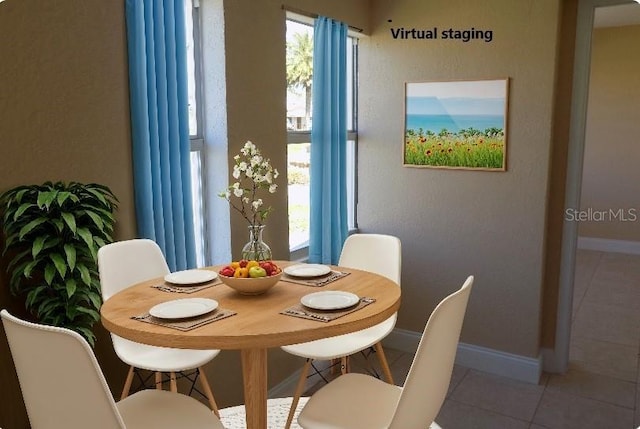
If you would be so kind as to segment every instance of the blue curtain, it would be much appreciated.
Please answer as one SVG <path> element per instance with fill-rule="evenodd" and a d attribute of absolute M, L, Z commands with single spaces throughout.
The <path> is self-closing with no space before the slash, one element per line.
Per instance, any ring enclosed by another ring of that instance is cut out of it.
<path fill-rule="evenodd" d="M 163 250 L 169 266 L 173 271 L 195 267 L 196 261 L 190 174 L 190 143 L 189 139 L 185 21 L 183 0 L 126 0 L 126 19 L 128 43 L 130 102 L 132 130 L 135 205 L 139 236 L 156 241 Z"/>
<path fill-rule="evenodd" d="M 347 122 L 346 97 L 346 70 L 347 25 L 325 17 L 319 17 L 314 24 L 314 49 L 312 90 L 313 114 L 310 160 L 310 223 L 309 262 L 337 264 L 343 244 L 348 234 L 346 184 L 346 156 Z"/>

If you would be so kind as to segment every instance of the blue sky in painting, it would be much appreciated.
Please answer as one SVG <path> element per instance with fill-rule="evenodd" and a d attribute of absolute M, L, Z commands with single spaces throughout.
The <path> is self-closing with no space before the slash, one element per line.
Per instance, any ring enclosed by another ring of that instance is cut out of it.
<path fill-rule="evenodd" d="M 443 98 L 433 97 L 407 97 L 406 104 L 406 114 L 413 115 L 479 115 L 502 116 L 505 112 L 505 98 L 479 98 L 461 97 Z"/>

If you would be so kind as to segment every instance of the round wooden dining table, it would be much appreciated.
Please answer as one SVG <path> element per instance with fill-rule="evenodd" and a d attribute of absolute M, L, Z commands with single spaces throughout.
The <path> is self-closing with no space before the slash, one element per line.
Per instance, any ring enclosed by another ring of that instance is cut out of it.
<path fill-rule="evenodd" d="M 101 310 L 101 320 L 106 329 L 114 334 L 133 341 L 156 346 L 193 349 L 207 349 L 240 350 L 242 366 L 247 429 L 267 429 L 267 349 L 275 347 L 300 343 L 357 331 L 384 321 L 399 309 L 401 291 L 396 283 L 382 276 L 369 272 L 344 267 L 332 266 L 334 270 L 351 273 L 322 287 L 312 287 L 282 280 L 264 294 L 251 296 L 243 295 L 222 284 L 207 288 L 191 294 L 165 292 L 151 286 L 164 283 L 162 278 L 152 279 L 132 286 L 114 295 L 103 303 Z M 211 298 L 218 301 L 220 308 L 236 311 L 235 315 L 187 331 L 183 331 L 139 321 L 131 318 L 145 313 L 153 306 L 162 302 L 189 297 Z M 361 297 L 375 298 L 375 302 L 355 311 L 328 322 L 304 319 L 279 313 L 298 303 L 305 294 L 326 290 L 334 290 L 351 292 Z M 286 261 L 275 261 L 281 268 L 294 263 Z M 222 267 L 214 266 L 205 268 L 216 272 Z"/>

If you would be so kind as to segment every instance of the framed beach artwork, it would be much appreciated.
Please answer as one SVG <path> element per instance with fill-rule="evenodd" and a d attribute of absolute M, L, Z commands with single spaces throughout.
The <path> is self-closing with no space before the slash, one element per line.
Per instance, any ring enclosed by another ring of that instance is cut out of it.
<path fill-rule="evenodd" d="M 509 78 L 493 80 L 405 83 L 405 118 L 403 156 L 403 166 L 416 167 L 502 171 L 506 171 L 506 160 L 508 97 Z"/>

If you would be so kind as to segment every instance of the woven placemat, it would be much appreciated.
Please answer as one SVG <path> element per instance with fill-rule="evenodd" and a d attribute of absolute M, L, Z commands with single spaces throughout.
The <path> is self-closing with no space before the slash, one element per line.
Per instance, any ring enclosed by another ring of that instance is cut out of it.
<path fill-rule="evenodd" d="M 164 292 L 175 293 L 180 293 L 189 294 L 197 292 L 223 283 L 218 277 L 214 280 L 203 284 L 193 285 L 179 285 L 168 283 L 164 283 L 156 285 L 152 285 L 151 287 L 159 290 Z"/>
<path fill-rule="evenodd" d="M 226 309 L 219 308 L 210 313 L 192 318 L 171 320 L 158 318 L 152 316 L 148 313 L 131 317 L 132 319 L 147 323 L 158 325 L 175 329 L 182 331 L 188 331 L 205 325 L 238 314 L 234 311 Z"/>
<path fill-rule="evenodd" d="M 319 277 L 309 278 L 304 278 L 292 277 L 285 274 L 282 276 L 281 281 L 283 281 L 314 287 L 321 287 L 338 280 L 350 274 L 349 272 L 331 271 L 331 273 L 327 275 Z"/>
<path fill-rule="evenodd" d="M 336 319 L 359 310 L 376 301 L 374 298 L 362 297 L 357 305 L 341 310 L 333 310 L 329 311 L 315 310 L 306 307 L 299 303 L 280 312 L 280 314 L 312 320 L 323 322 L 329 322 Z"/>

